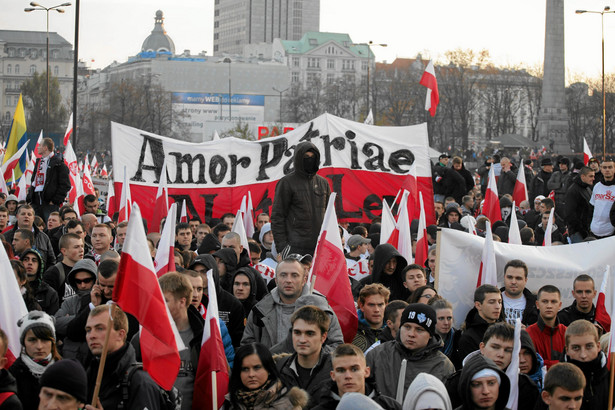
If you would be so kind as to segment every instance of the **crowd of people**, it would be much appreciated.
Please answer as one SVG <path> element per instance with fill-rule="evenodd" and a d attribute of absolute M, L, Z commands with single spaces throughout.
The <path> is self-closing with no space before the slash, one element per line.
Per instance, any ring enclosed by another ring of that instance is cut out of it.
<path fill-rule="evenodd" d="M 606 157 L 601 163 L 592 158 L 588 167 L 564 157 L 542 159 L 537 173 L 529 163 L 517 164 L 523 168 L 530 199 L 513 207 L 512 193 L 518 173 L 512 158 L 492 156 L 476 172 L 466 169 L 462 158 L 442 155 L 432 169 L 436 224 L 428 227 L 429 255 L 425 261 L 408 261 L 394 246 L 380 239 L 380 219 L 364 223 L 338 222 L 349 272 L 360 263 L 368 270 L 362 278 L 348 277 L 357 310 L 358 328 L 351 343 L 345 343 L 341 324 L 325 295 L 311 289 L 308 276 L 330 193 L 328 181 L 317 174 L 321 156 L 315 145 L 305 141 L 295 149 L 294 171 L 279 181 L 271 213 L 259 212 L 247 250 L 233 228 L 234 210 L 206 222 L 197 217 L 175 226 L 175 271 L 164 274 L 158 280 L 172 318 L 187 349 L 180 351 L 181 367 L 172 391 L 163 391 L 140 365 L 139 321 L 111 302 L 128 223 L 117 223 L 118 215 L 106 215 L 95 195 L 84 197 L 85 214 L 80 215 L 63 201 L 67 193 L 65 164 L 58 161 L 51 141 L 45 140 L 27 201 L 18 204 L 16 196 L 0 194 L 0 232 L 28 313 L 18 322 L 21 351 L 9 368 L 7 335 L 0 329 L 0 409 L 138 409 L 191 408 L 209 292 L 216 291 L 220 326 L 230 377 L 224 409 L 505 409 L 517 386 L 519 409 L 606 409 L 610 376 L 606 358 L 609 330 L 596 318 L 594 278 L 583 273 L 573 280 L 573 304 L 562 308 L 561 289 L 547 284 L 534 293 L 526 262 L 510 259 L 503 270 L 503 287 L 482 284 L 473 294 L 474 307 L 463 317 L 454 317 L 452 304 L 437 293 L 437 227 L 468 231 L 471 225 L 484 237 L 488 221 L 481 209 L 491 166 L 497 169 L 502 221 L 492 225 L 494 239 L 507 242 L 511 213 L 516 213 L 524 245 L 541 245 L 545 235 L 551 235 L 553 246 L 605 238 L 614 234 L 614 159 Z M 506 370 L 513 363 L 514 324 L 518 318 L 522 324 L 518 379 L 512 384 Z M 98 395 L 100 402 L 91 404 L 105 337 L 108 341 L 108 352 Z M 160 234 L 152 231 L 146 235 L 152 259 L 156 255 Z M 551 212 L 556 217 L 551 232 L 545 232 Z M 419 223 L 411 222 L 413 246 Z M 206 277 L 211 269 L 213 284 Z"/>

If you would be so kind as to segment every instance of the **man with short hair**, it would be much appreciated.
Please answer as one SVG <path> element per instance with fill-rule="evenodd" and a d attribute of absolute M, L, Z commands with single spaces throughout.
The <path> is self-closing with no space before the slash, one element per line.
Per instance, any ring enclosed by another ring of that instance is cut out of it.
<path fill-rule="evenodd" d="M 13 375 L 5 368 L 7 365 L 8 359 L 6 355 L 8 348 L 8 338 L 5 332 L 0 327 L 0 399 L 0 410 L 21 410 L 22 406 L 17 394 L 17 384 Z"/>
<path fill-rule="evenodd" d="M 229 228 L 229 231 L 233 227 L 235 219 L 235 215 L 231 213 L 225 213 L 221 218 L 221 222 Z"/>
<path fill-rule="evenodd" d="M 329 316 L 323 311 L 317 307 L 308 305 L 300 308 L 293 313 L 290 320 L 293 347 L 295 352 L 291 355 L 281 360 L 277 364 L 281 379 L 286 386 L 296 386 L 306 391 L 312 400 L 307 407 L 312 407 L 318 403 L 315 395 L 330 380 L 331 362 L 329 354 L 323 351 L 323 346 L 326 339 L 330 321 Z"/>
<path fill-rule="evenodd" d="M 117 225 L 116 230 L 116 249 L 119 253 L 122 250 L 127 231 L 128 221 L 124 221 Z"/>
<path fill-rule="evenodd" d="M 59 212 L 55 211 L 50 213 L 47 222 L 47 232 L 58 227 L 62 225 L 60 217 Z"/>
<path fill-rule="evenodd" d="M 358 316 L 358 329 L 352 343 L 364 352 L 378 340 L 384 328 L 384 312 L 391 292 L 380 283 L 375 283 L 366 286 L 360 291 L 359 295 L 358 304 L 359 308 L 357 312 Z"/>
<path fill-rule="evenodd" d="M 193 239 L 195 236 L 196 238 L 196 234 L 197 228 L 201 223 L 200 219 L 197 217 L 192 217 L 188 223 L 192 232 Z"/>
<path fill-rule="evenodd" d="M 403 286 L 407 289 L 408 293 L 408 299 L 414 291 L 420 287 L 427 285 L 427 280 L 425 270 L 424 268 L 417 264 L 409 264 L 402 272 L 403 280 Z"/>
<path fill-rule="evenodd" d="M 81 222 L 83 223 L 84 231 L 91 237 L 93 229 L 97 224 L 98 226 L 98 221 L 95 215 L 90 213 L 87 213 L 81 216 Z"/>
<path fill-rule="evenodd" d="M 548 369 L 560 361 L 563 357 L 565 345 L 565 336 L 566 326 L 560 323 L 558 316 L 558 312 L 562 305 L 560 292 L 558 288 L 552 285 L 545 285 L 538 291 L 536 304 L 539 314 L 537 323 L 531 325 L 527 328 L 527 332 L 531 337 L 537 352 L 541 355 Z"/>
<path fill-rule="evenodd" d="M 517 177 L 515 172 L 511 170 L 512 164 L 509 158 L 504 157 L 500 159 L 501 169 L 497 182 L 498 195 L 501 197 L 507 194 L 512 195 L 515 187 Z"/>
<path fill-rule="evenodd" d="M 5 231 L 3 230 L 7 228 L 9 220 L 9 214 L 8 210 L 4 205 L 0 205 L 0 232 Z"/>
<path fill-rule="evenodd" d="M 258 241 L 260 234 L 260 232 L 262 228 L 265 224 L 270 223 L 270 217 L 268 213 L 266 212 L 262 212 L 256 217 L 255 226 L 255 230 L 254 234 L 252 238 Z"/>
<path fill-rule="evenodd" d="M 593 215 L 590 226 L 591 231 L 594 235 L 598 239 L 610 236 L 615 232 L 615 228 L 610 217 L 610 212 L 613 206 L 615 199 L 615 195 L 613 194 L 615 182 L 615 159 L 612 157 L 607 157 L 601 165 L 603 180 L 595 184 L 589 203 L 594 207 L 593 211 Z"/>
<path fill-rule="evenodd" d="M 231 227 L 229 227 L 225 224 L 224 223 L 220 223 L 216 225 L 215 225 L 213 229 L 213 233 L 216 238 L 217 238 L 219 242 L 221 242 L 223 237 L 229 232 L 231 232 Z"/>
<path fill-rule="evenodd" d="M 459 358 L 462 360 L 469 354 L 477 350 L 483 338 L 485 332 L 490 325 L 502 320 L 502 300 L 501 291 L 495 286 L 486 284 L 477 288 L 474 293 L 474 306 L 469 312 L 466 317 L 465 322 L 466 327 L 459 341 Z"/>
<path fill-rule="evenodd" d="M 8 243 L 12 243 L 15 232 L 19 229 L 24 229 L 33 233 L 34 237 L 32 244 L 42 256 L 45 266 L 52 266 L 56 261 L 52 245 L 48 236 L 34 225 L 34 210 L 32 206 L 28 204 L 22 204 L 17 210 L 17 220 L 14 226 L 8 232 L 4 233 L 5 239 Z"/>
<path fill-rule="evenodd" d="M 59 245 L 62 256 L 62 260 L 44 271 L 43 280 L 51 286 L 58 294 L 61 304 L 64 299 L 74 294 L 74 290 L 70 286 L 66 286 L 68 283 L 67 279 L 69 273 L 78 261 L 82 260 L 84 255 L 84 245 L 83 240 L 79 235 L 72 233 L 67 233 L 60 238 Z"/>
<path fill-rule="evenodd" d="M 409 305 L 406 301 L 396 300 L 387 304 L 384 310 L 384 323 L 385 325 L 380 333 L 379 339 L 370 346 L 364 353 L 366 354 L 373 349 L 383 343 L 396 339 L 400 327 L 401 317 L 404 309 Z"/>
<path fill-rule="evenodd" d="M 428 373 L 442 380 L 454 372 L 454 366 L 450 361 L 439 349 L 442 342 L 435 329 L 436 320 L 436 314 L 431 306 L 416 303 L 408 305 L 404 310 L 401 317 L 399 334 L 396 340 L 384 343 L 370 351 L 367 355 L 367 363 L 371 369 L 378 387 L 383 394 L 391 397 L 396 396 L 400 370 L 403 358 L 407 360 L 406 373 L 403 382 L 404 387 L 403 392 L 404 398 L 410 384 L 419 373 Z"/>
<path fill-rule="evenodd" d="M 176 232 L 175 241 L 175 248 L 181 251 L 194 250 L 192 247 L 192 231 L 188 223 L 180 223 L 176 225 L 175 234 Z"/>
<path fill-rule="evenodd" d="M 548 410 L 580 410 L 583 403 L 584 390 L 586 386 L 586 380 L 582 371 L 576 366 L 570 363 L 560 363 L 555 365 L 547 372 L 541 397 Z"/>
<path fill-rule="evenodd" d="M 91 239 L 92 245 L 92 249 L 88 256 L 94 259 L 95 262 L 100 262 L 100 256 L 111 248 L 111 245 L 113 240 L 112 231 L 110 226 L 106 224 L 97 224 L 92 228 Z"/>
<path fill-rule="evenodd" d="M 196 243 L 195 244 L 197 249 L 199 248 L 202 242 L 206 235 L 210 233 L 210 229 L 209 225 L 202 223 L 197 226 L 195 236 Z"/>
<path fill-rule="evenodd" d="M 559 311 L 557 316 L 560 323 L 566 326 L 577 320 L 582 319 L 595 323 L 595 307 L 593 303 L 596 293 L 594 281 L 592 277 L 585 274 L 581 274 L 574 279 L 573 285 L 572 296 L 575 299 L 571 305 Z"/>
<path fill-rule="evenodd" d="M 18 255 L 22 253 L 27 249 L 32 248 L 34 240 L 34 235 L 31 230 L 23 229 L 19 229 L 14 232 L 12 243 L 14 254 Z"/>
<path fill-rule="evenodd" d="M 591 223 L 593 214 L 593 207 L 590 202 L 595 173 L 591 168 L 585 166 L 580 169 L 578 174 L 573 178 L 570 186 L 566 193 L 565 201 L 566 205 L 564 214 L 569 236 L 573 243 L 579 243 L 589 236 Z"/>
<path fill-rule="evenodd" d="M 128 319 L 125 313 L 116 305 L 110 306 L 98 306 L 89 312 L 85 327 L 86 339 L 90 351 L 94 357 L 87 369 L 88 395 L 88 402 L 92 401 L 101 356 L 108 324 L 112 325 L 107 343 L 108 351 L 105 367 L 108 371 L 103 372 L 98 398 L 102 408 L 109 409 L 119 408 L 134 409 L 145 409 L 156 410 L 165 408 L 160 389 L 145 370 L 139 369 L 133 373 L 127 387 L 127 392 L 123 388 L 118 388 L 118 383 L 125 378 L 131 367 L 136 366 L 135 350 L 130 344 L 126 343 L 128 332 Z M 111 314 L 112 321 L 108 322 Z M 122 396 L 127 393 L 127 398 Z"/>
<path fill-rule="evenodd" d="M 523 325 L 528 326 L 536 322 L 538 315 L 536 308 L 536 297 L 532 292 L 527 289 L 528 273 L 528 268 L 525 262 L 518 259 L 514 259 L 507 262 L 504 268 L 504 282 L 505 286 L 501 289 L 504 314 L 507 322 L 513 325 L 518 317 L 521 319 Z"/>
<path fill-rule="evenodd" d="M 97 219 L 97 223 L 107 223 L 111 222 L 111 218 L 108 216 L 106 214 L 103 210 L 99 209 L 100 203 L 96 195 L 89 194 L 84 197 L 83 201 L 85 210 L 86 213 L 90 213 L 94 215 Z"/>

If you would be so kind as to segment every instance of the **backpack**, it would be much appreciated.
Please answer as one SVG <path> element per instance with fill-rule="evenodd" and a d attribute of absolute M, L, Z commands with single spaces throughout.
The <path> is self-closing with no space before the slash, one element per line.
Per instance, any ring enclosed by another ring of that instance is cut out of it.
<path fill-rule="evenodd" d="M 131 364 L 121 381 L 120 385 L 122 396 L 122 400 L 118 405 L 117 409 L 125 409 L 130 397 L 130 387 L 133 375 L 139 370 L 144 371 L 142 362 L 137 362 Z M 157 386 L 163 399 L 163 404 L 162 408 L 168 410 L 181 410 L 182 398 L 182 394 L 176 387 L 172 387 L 171 391 L 167 391 L 158 386 Z"/>

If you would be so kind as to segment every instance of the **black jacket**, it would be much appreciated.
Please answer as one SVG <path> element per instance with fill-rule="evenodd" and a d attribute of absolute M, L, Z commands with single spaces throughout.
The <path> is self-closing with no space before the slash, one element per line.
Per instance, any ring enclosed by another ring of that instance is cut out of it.
<path fill-rule="evenodd" d="M 503 171 L 501 172 L 497 182 L 498 195 L 501 197 L 506 194 L 512 194 L 513 193 L 516 181 L 516 173 L 511 170 L 505 172 Z"/>
<path fill-rule="evenodd" d="M 459 379 L 458 390 L 458 394 L 463 398 L 464 402 L 458 409 L 471 410 L 475 408 L 472 399 L 472 395 L 470 389 L 471 378 L 479 371 L 485 369 L 490 369 L 498 373 L 501 381 L 500 385 L 498 398 L 495 404 L 495 410 L 501 410 L 505 409 L 510 393 L 510 382 L 506 374 L 501 370 L 489 359 L 479 353 L 471 358 L 465 363 Z"/>
<path fill-rule="evenodd" d="M 22 360 L 19 356 L 9 369 L 16 382 L 18 397 L 24 409 L 37 409 L 39 404 L 39 391 L 40 393 L 39 379 L 33 375 L 27 366 Z"/>
<path fill-rule="evenodd" d="M 467 194 L 466 187 L 466 182 L 463 176 L 459 173 L 451 168 L 445 167 L 437 164 L 433 168 L 432 166 L 434 194 L 440 194 L 446 197 L 452 196 L 457 203 L 462 203 L 463 196 Z"/>
<path fill-rule="evenodd" d="M 56 263 L 56 259 L 52 244 L 49 238 L 45 233 L 41 231 L 33 224 L 34 243 L 32 245 L 40 254 L 44 263 L 43 271 L 48 267 L 49 267 Z M 15 232 L 19 229 L 16 223 L 14 227 L 4 234 L 5 240 L 10 244 L 12 244 L 13 239 Z"/>
<path fill-rule="evenodd" d="M 243 307 L 246 318 L 252 309 L 253 306 L 257 303 L 256 292 L 257 285 L 256 284 L 256 276 L 253 271 L 254 270 L 247 267 L 243 267 L 245 268 L 240 268 L 236 271 L 234 273 L 232 277 L 232 282 L 234 283 L 235 278 L 238 274 L 242 274 L 246 276 L 250 283 L 250 294 L 246 300 L 239 300 Z"/>
<path fill-rule="evenodd" d="M 310 376 L 308 380 L 301 380 L 299 375 L 295 370 L 298 365 L 296 361 L 297 352 L 277 362 L 276 365 L 280 374 L 280 380 L 287 386 L 295 386 L 307 391 L 310 397 L 310 401 L 307 408 L 311 408 L 318 404 L 316 393 L 320 391 L 331 379 L 330 373 L 332 369 L 331 359 L 329 354 L 325 353 L 321 350 L 319 361 L 311 371 Z"/>
<path fill-rule="evenodd" d="M 548 173 L 542 170 L 536 174 L 531 183 L 528 191 L 530 198 L 530 204 L 533 204 L 535 197 L 539 195 L 542 195 L 546 197 L 549 195 L 550 191 L 547 186 L 547 184 L 552 174 L 553 173 Z"/>
<path fill-rule="evenodd" d="M 320 162 L 320 153 L 314 144 L 310 142 L 302 142 L 296 146 L 293 160 L 294 170 L 279 180 L 276 186 L 271 218 L 271 224 L 276 246 L 279 252 L 283 251 L 286 246 L 291 245 L 291 253 L 313 254 L 320 231 L 331 190 L 328 181 L 314 172 L 310 173 L 304 169 L 303 158 L 308 151 L 313 152 L 318 166 Z"/>
<path fill-rule="evenodd" d="M 475 185 L 474 179 L 472 173 L 468 170 L 465 168 L 465 164 L 462 163 L 462 166 L 460 170 L 456 170 L 455 168 L 451 168 L 458 173 L 464 178 L 465 182 L 465 189 L 466 193 L 467 193 L 472 190 Z"/>
<path fill-rule="evenodd" d="M 47 203 L 51 202 L 56 205 L 60 206 L 63 202 L 67 194 L 71 190 L 70 173 L 60 154 L 54 154 L 49 160 L 46 175 L 45 182 L 42 194 L 43 203 Z M 29 190 L 27 196 L 27 202 L 31 203 L 33 199 L 34 191 L 35 188 L 33 184 Z M 41 158 L 36 160 L 33 178 L 35 177 Z"/>
<path fill-rule="evenodd" d="M 14 393 L 6 398 L 4 402 L 0 406 L 0 410 L 20 410 L 23 408 L 21 403 L 17 395 L 17 384 L 15 379 L 11 373 L 6 369 L 2 369 L 0 372 L 0 394 L 7 393 Z"/>
<path fill-rule="evenodd" d="M 521 320 L 523 325 L 528 326 L 537 322 L 538 318 L 538 311 L 536 305 L 537 296 L 532 293 L 528 288 L 524 288 L 523 295 L 526 299 L 526 303 Z M 503 295 L 505 291 L 505 286 L 500 289 Z M 503 304 L 503 312 L 507 308 Z"/>
<path fill-rule="evenodd" d="M 459 346 L 458 351 L 459 359 L 463 361 L 466 356 L 479 348 L 479 344 L 482 342 L 484 334 L 490 324 L 481 317 L 474 306 L 468 313 L 465 320 L 465 328 L 459 342 Z M 502 314 L 500 318 L 504 318 Z"/>
<path fill-rule="evenodd" d="M 571 305 L 559 311 L 557 316 L 559 320 L 559 322 L 565 326 L 569 326 L 573 321 L 581 319 L 587 320 L 594 323 L 595 319 L 595 312 L 596 310 L 594 304 L 588 313 L 583 313 L 578 310 L 576 300 L 571 304 Z"/>
<path fill-rule="evenodd" d="M 592 192 L 592 187 L 581 180 L 580 175 L 576 175 L 573 179 L 571 184 L 566 193 L 565 200 L 565 207 L 564 218 L 568 228 L 568 234 L 580 233 L 584 237 L 589 236 L 589 229 L 593 214 L 593 207 L 590 203 Z"/>
<path fill-rule="evenodd" d="M 571 363 L 580 368 L 584 375 L 586 380 L 586 386 L 584 390 L 583 403 L 580 410 L 590 410 L 603 409 L 607 408 L 609 389 L 609 370 L 607 366 L 607 360 L 605 355 L 600 351 L 598 355 L 594 360 L 587 362 L 580 362 L 572 359 L 566 355 L 563 361 Z"/>
<path fill-rule="evenodd" d="M 368 284 L 375 283 L 380 283 L 387 287 L 391 292 L 389 301 L 398 300 L 405 300 L 410 296 L 408 291 L 403 285 L 403 281 L 402 270 L 407 266 L 407 262 L 403 256 L 397 251 L 393 245 L 389 244 L 379 244 L 374 251 L 374 262 L 372 274 L 360 280 L 361 288 Z M 396 268 L 393 274 L 389 275 L 384 273 L 385 264 L 393 258 L 396 258 L 397 262 Z"/>
<path fill-rule="evenodd" d="M 47 284 L 47 283 L 42 280 L 44 270 L 46 265 L 40 253 L 35 249 L 28 249 L 22 253 L 21 258 L 22 258 L 27 254 L 33 254 L 39 261 L 39 268 L 35 279 L 29 283 L 36 301 L 45 312 L 52 316 L 60 309 L 58 293 Z"/>
<path fill-rule="evenodd" d="M 237 264 L 237 269 L 241 268 L 249 270 L 253 272 L 256 287 L 255 292 L 255 297 L 258 302 L 260 300 L 268 293 L 267 284 L 258 271 L 251 266 L 251 261 L 250 257 L 249 250 L 243 249 L 240 255 L 239 260 Z M 230 292 L 232 294 L 232 288 Z"/>
<path fill-rule="evenodd" d="M 317 393 L 317 398 L 318 405 L 312 409 L 314 410 L 335 410 L 339 404 L 341 399 L 336 382 L 329 380 L 328 384 L 325 385 L 321 391 Z M 381 394 L 377 388 L 375 381 L 373 377 L 370 377 L 365 380 L 365 395 L 374 401 L 386 410 L 402 410 L 402 405 L 392 398 Z"/>

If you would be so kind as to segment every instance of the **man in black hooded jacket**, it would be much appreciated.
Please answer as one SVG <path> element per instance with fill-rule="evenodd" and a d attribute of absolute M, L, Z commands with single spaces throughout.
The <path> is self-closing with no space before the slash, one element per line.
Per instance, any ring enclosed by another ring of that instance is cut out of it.
<path fill-rule="evenodd" d="M 374 262 L 372 274 L 360 280 L 360 286 L 356 288 L 356 293 L 355 298 L 358 298 L 358 294 L 364 286 L 373 283 L 381 283 L 391 291 L 389 301 L 398 300 L 405 300 L 410 296 L 409 292 L 403 285 L 404 280 L 403 277 L 404 269 L 407 265 L 406 259 L 397 251 L 393 245 L 389 244 L 382 244 L 377 246 L 374 252 Z"/>
<path fill-rule="evenodd" d="M 290 253 L 309 254 L 313 255 L 324 217 L 331 190 L 328 181 L 317 174 L 320 162 L 320 153 L 316 146 L 310 142 L 302 142 L 296 146 L 293 162 L 294 170 L 279 180 L 276 186 L 271 218 L 272 228 L 277 251 L 281 252 L 290 245 Z"/>

